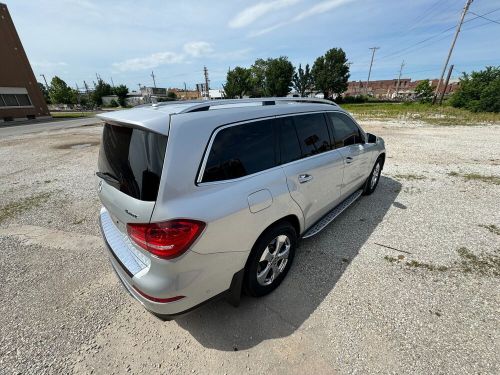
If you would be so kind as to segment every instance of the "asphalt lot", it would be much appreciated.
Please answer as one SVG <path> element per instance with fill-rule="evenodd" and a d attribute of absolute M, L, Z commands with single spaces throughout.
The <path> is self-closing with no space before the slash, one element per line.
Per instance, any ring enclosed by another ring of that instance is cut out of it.
<path fill-rule="evenodd" d="M 500 374 L 500 184 L 500 150 L 495 146 L 500 134 L 500 126 L 434 127 L 409 124 L 366 122 L 364 128 L 385 138 L 388 156 L 377 192 L 358 201 L 320 234 L 302 242 L 288 277 L 274 293 L 261 299 L 244 297 L 238 309 L 221 300 L 209 304 L 173 322 L 161 322 L 148 313 L 125 293 L 112 271 L 96 225 L 99 208 L 94 177 L 101 127 L 97 125 L 46 129 L 36 133 L 18 128 L 16 133 L 0 133 L 0 373 L 45 374 L 51 373 L 105 374 L 118 373 L 205 374 L 404 373 L 427 374 L 469 373 Z"/>

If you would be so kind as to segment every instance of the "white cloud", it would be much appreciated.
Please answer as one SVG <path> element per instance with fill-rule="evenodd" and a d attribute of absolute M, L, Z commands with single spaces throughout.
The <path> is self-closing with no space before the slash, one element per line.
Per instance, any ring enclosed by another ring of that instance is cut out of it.
<path fill-rule="evenodd" d="M 328 0 L 330 1 L 325 1 L 317 4 L 309 9 L 299 14 L 292 19 L 292 22 L 296 22 L 308 17 L 326 12 L 332 9 L 343 5 L 354 0 Z"/>
<path fill-rule="evenodd" d="M 354 0 L 328 0 L 317 4 L 313 6 L 309 9 L 304 11 L 287 21 L 275 24 L 275 25 L 259 30 L 250 33 L 250 36 L 258 36 L 266 34 L 279 28 L 292 23 L 297 22 L 309 17 L 326 12 L 350 2 Z"/>
<path fill-rule="evenodd" d="M 185 44 L 183 48 L 185 53 L 193 57 L 199 57 L 203 55 L 207 55 L 213 52 L 213 48 L 211 44 L 207 42 L 201 41 L 197 41 L 193 42 L 190 42 Z"/>
<path fill-rule="evenodd" d="M 212 44 L 204 41 L 194 41 L 183 44 L 182 52 L 174 52 L 170 51 L 164 52 L 157 52 L 145 57 L 132 58 L 121 62 L 112 63 L 113 70 L 121 72 L 145 70 L 155 68 L 162 65 L 182 63 L 189 62 L 188 58 L 210 57 L 220 59 L 223 57 L 230 58 L 236 58 L 241 57 L 248 53 L 249 49 L 237 50 L 226 52 L 215 52 Z"/>
<path fill-rule="evenodd" d="M 122 62 L 114 63 L 112 65 L 114 69 L 122 72 L 129 71 L 134 71 L 154 68 L 161 65 L 170 64 L 181 63 L 184 59 L 184 55 L 171 52 L 158 52 L 146 57 L 134 58 L 126 60 Z"/>
<path fill-rule="evenodd" d="M 234 28 L 241 28 L 247 26 L 251 24 L 259 18 L 269 13 L 292 5 L 296 3 L 301 0 L 275 0 L 273 1 L 261 2 L 254 5 L 250 7 L 246 8 L 235 16 L 229 23 L 229 27 Z"/>
<path fill-rule="evenodd" d="M 34 61 L 30 64 L 34 67 L 44 69 L 49 69 L 67 66 L 68 64 L 65 62 L 61 62 L 41 61 Z"/>

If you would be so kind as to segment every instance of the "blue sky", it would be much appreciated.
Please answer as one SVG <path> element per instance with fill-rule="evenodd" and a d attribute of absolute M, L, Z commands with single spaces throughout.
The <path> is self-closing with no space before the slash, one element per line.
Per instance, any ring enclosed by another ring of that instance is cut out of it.
<path fill-rule="evenodd" d="M 351 67 L 351 80 L 366 80 L 372 46 L 382 47 L 376 52 L 371 79 L 397 79 L 400 63 L 405 60 L 403 76 L 415 79 L 438 77 L 454 31 L 442 32 L 456 25 L 465 0 L 317 0 L 273 0 L 261 1 L 225 0 L 211 1 L 123 0 L 119 1 L 101 0 L 0 0 L 6 2 L 38 79 L 43 72 L 49 79 L 56 74 L 73 86 L 82 86 L 85 79 L 91 85 L 97 72 L 106 82 L 113 78 L 114 84 L 125 83 L 131 89 L 137 89 L 137 84 L 152 85 L 151 70 L 155 72 L 157 87 L 182 87 L 185 81 L 189 89 L 203 80 L 203 65 L 208 66 L 212 89 L 221 86 L 229 67 L 250 66 L 256 58 L 287 56 L 295 65 L 309 63 L 331 47 L 341 47 L 346 51 Z M 467 17 L 451 60 L 456 66 L 455 73 L 480 69 L 487 65 L 500 65 L 500 24 L 491 22 L 470 13 Z M 475 0 L 469 11 L 494 20 L 500 20 L 500 0 Z"/>

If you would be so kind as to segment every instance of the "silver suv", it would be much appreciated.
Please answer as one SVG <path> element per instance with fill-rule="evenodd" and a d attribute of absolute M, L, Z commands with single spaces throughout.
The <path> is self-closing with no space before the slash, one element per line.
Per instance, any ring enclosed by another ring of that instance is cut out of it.
<path fill-rule="evenodd" d="M 274 290 L 282 281 L 291 267 L 299 239 L 315 235 L 363 194 L 371 194 L 376 188 L 385 159 L 384 140 L 364 132 L 351 116 L 334 103 L 322 100 L 289 98 L 267 98 L 263 99 L 160 103 L 100 115 L 104 125 L 98 163 L 98 192 L 103 205 L 100 214 L 100 224 L 113 267 L 126 289 L 147 309 L 161 318 L 168 319 L 185 312 L 217 296 L 226 295 L 233 304 L 238 304 L 242 290 L 252 296 L 262 296 Z"/>

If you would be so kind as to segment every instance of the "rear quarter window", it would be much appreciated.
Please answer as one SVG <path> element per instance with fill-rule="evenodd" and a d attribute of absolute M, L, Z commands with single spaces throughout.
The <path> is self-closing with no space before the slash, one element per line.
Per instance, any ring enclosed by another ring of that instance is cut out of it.
<path fill-rule="evenodd" d="M 221 130 L 217 133 L 212 144 L 206 164 L 202 179 L 202 182 L 210 182 L 234 179 L 262 171 L 273 167 L 277 165 L 276 161 L 275 120 L 270 119 L 238 125 L 228 127 Z"/>

